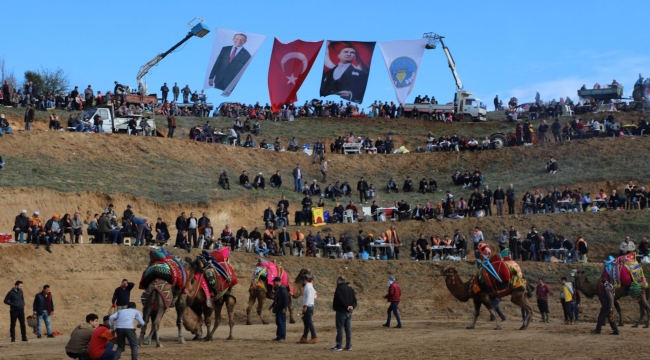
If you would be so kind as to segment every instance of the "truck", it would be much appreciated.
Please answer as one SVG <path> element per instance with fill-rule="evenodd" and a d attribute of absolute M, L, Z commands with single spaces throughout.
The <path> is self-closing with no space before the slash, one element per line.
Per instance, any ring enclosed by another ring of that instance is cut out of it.
<path fill-rule="evenodd" d="M 89 128 L 96 116 L 101 116 L 103 123 L 103 128 L 105 133 L 113 133 L 124 132 L 129 133 L 128 124 L 131 119 L 135 119 L 138 126 L 135 128 L 141 130 L 139 124 L 143 118 L 146 118 L 147 123 L 153 128 L 152 137 L 157 135 L 155 123 L 155 119 L 141 114 L 128 115 L 124 116 L 117 116 L 115 112 L 112 104 L 109 105 L 103 105 L 88 109 L 82 111 L 81 116 L 82 123 L 84 123 L 85 128 Z"/>
<path fill-rule="evenodd" d="M 452 114 L 455 121 L 486 121 L 487 113 L 486 107 L 479 99 L 472 96 L 472 92 L 465 90 L 456 70 L 455 62 L 448 48 L 443 41 L 444 37 L 431 32 L 423 34 L 423 37 L 428 39 L 426 49 L 435 49 L 438 43 L 440 43 L 447 58 L 449 67 L 456 83 L 457 90 L 454 96 L 454 101 L 443 105 L 439 104 L 423 103 L 404 104 L 404 112 L 407 117 L 411 116 L 412 109 L 417 108 L 420 119 L 427 120 L 431 120 L 440 114 Z"/>
<path fill-rule="evenodd" d="M 600 103 L 601 102 L 608 103 L 613 99 L 617 100 L 623 98 L 623 86 L 617 83 L 615 84 L 608 84 L 601 88 L 587 89 L 584 87 L 577 91 L 578 97 L 585 99 L 591 99 L 595 100 Z"/>

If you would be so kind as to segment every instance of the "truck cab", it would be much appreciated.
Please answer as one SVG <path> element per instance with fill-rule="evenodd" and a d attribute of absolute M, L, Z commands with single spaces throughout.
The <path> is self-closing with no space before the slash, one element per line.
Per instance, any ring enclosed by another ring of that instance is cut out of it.
<path fill-rule="evenodd" d="M 454 103 L 454 107 L 457 114 L 462 114 L 464 121 L 486 121 L 487 112 L 486 107 L 478 98 L 473 97 L 471 92 L 463 90 L 459 90 L 455 96 Z"/>
<path fill-rule="evenodd" d="M 138 125 L 143 117 L 146 118 L 147 123 L 153 128 L 153 136 L 156 136 L 155 120 L 152 118 L 148 118 L 143 115 L 137 115 L 117 116 L 112 105 L 104 105 L 85 110 L 81 113 L 81 119 L 86 129 L 92 128 L 91 124 L 93 123 L 96 116 L 101 116 L 103 123 L 103 129 L 105 133 L 111 133 L 124 132 L 129 133 L 128 128 L 128 124 L 131 118 L 135 118 Z M 141 130 L 139 124 L 136 129 Z"/>

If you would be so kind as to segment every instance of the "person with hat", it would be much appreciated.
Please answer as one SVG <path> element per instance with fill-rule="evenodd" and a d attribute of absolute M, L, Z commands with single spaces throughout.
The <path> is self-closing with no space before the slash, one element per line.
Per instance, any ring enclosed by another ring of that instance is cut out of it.
<path fill-rule="evenodd" d="M 31 229 L 30 226 L 29 218 L 26 214 L 26 210 L 22 210 L 20 214 L 16 216 L 14 224 L 14 239 L 20 243 L 24 243 L 24 235 L 29 233 Z"/>
<path fill-rule="evenodd" d="M 268 308 L 275 314 L 276 320 L 276 337 L 273 341 L 285 342 L 286 338 L 286 314 L 291 301 L 286 288 L 281 283 L 281 278 L 276 276 L 273 280 L 273 284 L 275 293 L 273 304 Z"/>
<path fill-rule="evenodd" d="M 44 237 L 45 233 L 44 228 L 44 224 L 40 216 L 39 211 L 35 211 L 30 219 L 30 224 L 31 232 L 30 234 L 31 238 L 31 242 L 36 244 L 36 248 L 38 248 L 40 244 L 41 237 Z"/>
<path fill-rule="evenodd" d="M 399 303 L 401 299 L 401 289 L 394 276 L 390 275 L 388 281 L 388 293 L 384 297 L 390 305 L 387 311 L 387 322 L 381 326 L 389 328 L 390 327 L 391 315 L 393 313 L 397 321 L 397 326 L 394 328 L 402 328 L 400 315 L 398 309 Z"/>
<path fill-rule="evenodd" d="M 303 276 L 301 280 L 303 287 L 303 299 L 302 318 L 304 326 L 303 334 L 301 338 L 298 342 L 300 344 L 310 343 L 311 344 L 316 344 L 318 340 L 317 337 L 313 322 L 313 314 L 316 295 L 312 282 L 313 280 L 311 274 Z M 309 333 L 311 333 L 311 340 L 306 339 Z"/>
<path fill-rule="evenodd" d="M 54 214 L 51 219 L 46 222 L 44 230 L 45 230 L 45 241 L 47 246 L 46 249 L 50 253 L 49 247 L 52 243 L 56 243 L 60 240 L 63 230 L 59 220 L 60 220 L 59 214 Z"/>
<path fill-rule="evenodd" d="M 125 349 L 127 338 L 131 349 L 131 356 L 132 360 L 138 360 L 138 352 L 139 344 L 133 324 L 136 320 L 139 328 L 143 327 L 145 323 L 140 312 L 136 308 L 136 304 L 133 302 L 129 302 L 126 308 L 118 311 L 109 317 L 109 326 L 116 337 L 118 346 L 113 359 L 120 359 L 122 353 Z"/>
<path fill-rule="evenodd" d="M 12 129 L 5 117 L 5 114 L 0 114 L 0 136 L 4 135 L 2 134 L 4 133 L 11 134 L 12 130 Z"/>
<path fill-rule="evenodd" d="M 346 341 L 346 345 L 345 350 L 352 351 L 352 342 L 351 319 L 353 310 L 357 307 L 357 301 L 354 290 L 350 287 L 343 276 L 339 276 L 337 280 L 337 285 L 334 296 L 333 303 L 333 309 L 336 313 L 336 328 L 337 332 L 336 339 L 336 345 L 330 350 L 335 351 L 339 351 L 343 350 L 342 345 L 342 340 L 343 332 L 345 329 Z"/>
<path fill-rule="evenodd" d="M 109 323 L 110 316 L 107 315 L 103 317 L 103 322 L 96 327 L 92 333 L 88 345 L 88 355 L 91 360 L 111 360 L 114 358 L 115 352 L 113 348 L 115 344 L 116 337 L 112 334 Z"/>
<path fill-rule="evenodd" d="M 130 293 L 133 288 L 135 284 L 133 282 L 129 282 L 126 278 L 122 280 L 120 287 L 116 288 L 113 296 L 111 301 L 113 307 L 115 307 L 119 310 L 126 309 L 130 301 Z"/>
<path fill-rule="evenodd" d="M 259 172 L 257 176 L 255 178 L 253 182 L 253 187 L 256 189 L 260 189 L 264 190 L 265 188 L 265 180 L 263 176 L 262 172 Z"/>

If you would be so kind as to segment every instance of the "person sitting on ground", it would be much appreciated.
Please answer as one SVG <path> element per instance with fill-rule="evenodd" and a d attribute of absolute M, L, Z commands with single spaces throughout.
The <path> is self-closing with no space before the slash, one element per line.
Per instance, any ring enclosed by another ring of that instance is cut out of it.
<path fill-rule="evenodd" d="M 338 197 L 342 197 L 343 195 L 343 191 L 341 190 L 340 183 L 337 181 L 334 186 L 333 188 L 333 192 L 334 196 L 333 198 Z"/>
<path fill-rule="evenodd" d="M 267 244 L 263 241 L 258 241 L 256 244 L 254 251 L 254 252 L 262 257 L 264 257 L 264 255 L 267 255 L 270 251 L 268 248 Z"/>
<path fill-rule="evenodd" d="M 316 196 L 321 196 L 321 191 L 320 186 L 317 182 L 317 180 L 313 180 L 313 182 L 310 186 L 309 188 L 311 195 Z"/>
<path fill-rule="evenodd" d="M 4 114 L 0 114 L 0 136 L 2 136 L 4 134 L 2 133 L 11 134 L 12 129 L 11 127 L 6 119 Z"/>
<path fill-rule="evenodd" d="M 391 177 L 388 183 L 387 188 L 388 194 L 392 190 L 398 193 L 399 191 L 399 190 L 396 183 L 393 179 L 392 177 Z"/>
<path fill-rule="evenodd" d="M 260 189 L 264 190 L 265 188 L 265 180 L 261 172 L 260 171 L 254 180 L 253 185 L 254 188 L 256 189 Z"/>
<path fill-rule="evenodd" d="M 402 199 L 398 207 L 398 221 L 407 220 L 410 210 L 410 206 L 403 200 Z"/>
<path fill-rule="evenodd" d="M 646 237 L 643 237 L 641 241 L 638 246 L 638 255 L 643 256 L 648 256 L 650 253 L 650 241 L 649 243 Z"/>
<path fill-rule="evenodd" d="M 404 192 L 409 192 L 413 191 L 413 188 L 412 181 L 410 178 L 410 176 L 406 176 L 406 179 L 404 180 L 403 189 Z"/>
<path fill-rule="evenodd" d="M 557 170 L 558 166 L 556 161 L 555 161 L 554 157 L 550 157 L 550 160 L 547 162 L 545 167 L 546 171 L 552 174 L 555 174 Z"/>
<path fill-rule="evenodd" d="M 224 188 L 222 189 L 230 189 L 229 184 L 229 178 L 226 170 L 223 170 L 223 171 L 220 175 L 218 183 Z"/>
<path fill-rule="evenodd" d="M 329 185 L 324 189 L 324 197 L 327 198 L 335 199 L 334 193 L 334 189 L 332 185 L 331 184 L 327 184 Z"/>
<path fill-rule="evenodd" d="M 629 236 L 626 236 L 624 241 L 620 244 L 620 254 L 618 255 L 622 256 L 630 253 L 634 253 L 635 251 L 635 244 L 631 241 Z"/>
<path fill-rule="evenodd" d="M 316 207 L 323 208 L 325 207 L 324 198 L 321 196 L 319 199 L 318 203 L 317 203 Z"/>
<path fill-rule="evenodd" d="M 253 144 L 254 142 L 252 137 L 251 134 L 248 134 L 246 138 L 244 143 L 244 147 L 253 147 Z"/>
<path fill-rule="evenodd" d="M 347 181 L 341 185 L 341 190 L 344 195 L 350 197 L 351 195 L 352 189 L 350 185 L 349 185 Z"/>
<path fill-rule="evenodd" d="M 303 211 L 305 210 L 309 210 L 311 207 L 313 203 L 310 197 L 310 195 L 308 191 L 306 194 L 305 192 L 305 196 L 301 202 L 301 204 L 303 207 Z"/>
<path fill-rule="evenodd" d="M 271 181 L 271 186 L 274 188 L 280 188 L 282 184 L 282 179 L 279 170 L 276 170 L 275 174 L 271 176 L 270 183 Z"/>
<path fill-rule="evenodd" d="M 245 171 L 242 171 L 242 173 L 239 178 L 240 185 L 248 189 L 252 188 L 251 187 L 251 185 L 249 182 L 249 178 Z"/>
<path fill-rule="evenodd" d="M 298 142 L 295 137 L 292 137 L 292 140 L 289 142 L 288 147 L 288 151 L 298 151 Z"/>

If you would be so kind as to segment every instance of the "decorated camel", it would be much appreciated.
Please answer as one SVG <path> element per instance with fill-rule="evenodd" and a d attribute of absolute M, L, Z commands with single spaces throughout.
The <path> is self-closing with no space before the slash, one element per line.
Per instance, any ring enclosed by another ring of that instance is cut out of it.
<path fill-rule="evenodd" d="M 640 316 L 633 328 L 637 328 L 645 316 L 646 322 L 644 328 L 650 328 L 650 306 L 648 302 L 650 298 L 650 288 L 644 276 L 643 271 L 633 254 L 627 257 L 611 258 L 605 261 L 605 268 L 600 278 L 605 277 L 615 288 L 614 306 L 618 314 L 618 326 L 623 326 L 623 322 L 622 311 L 620 306 L 618 300 L 629 295 L 639 303 Z M 574 285 L 577 290 L 583 293 L 586 297 L 591 298 L 598 295 L 602 289 L 602 284 L 600 280 L 596 282 L 590 282 L 583 270 L 578 270 L 573 272 L 574 280 Z"/>
<path fill-rule="evenodd" d="M 495 330 L 500 330 L 499 317 L 495 314 L 492 304 L 492 298 L 501 298 L 511 295 L 511 301 L 523 309 L 526 315 L 520 330 L 526 330 L 532 317 L 532 310 L 525 297 L 532 297 L 525 280 L 518 265 L 507 256 L 496 254 L 487 261 L 483 261 L 483 265 L 476 275 L 472 276 L 469 281 L 463 282 L 456 268 L 452 266 L 442 269 L 441 275 L 445 277 L 446 286 L 455 298 L 462 302 L 473 300 L 474 306 L 474 316 L 473 323 L 466 329 L 474 329 L 480 313 L 481 304 L 487 308 L 496 324 Z"/>
<path fill-rule="evenodd" d="M 195 334 L 194 340 L 203 340 L 208 341 L 212 340 L 213 336 L 221 321 L 221 311 L 225 303 L 227 309 L 230 329 L 228 340 L 233 340 L 232 332 L 234 325 L 234 307 L 237 299 L 232 294 L 232 287 L 236 285 L 238 281 L 233 268 L 227 261 L 228 247 L 218 251 L 209 252 L 204 251 L 191 263 L 195 274 L 188 282 L 187 289 L 187 304 L 192 311 L 187 311 L 183 320 L 186 330 L 190 331 Z M 201 317 L 206 327 L 206 336 L 202 338 Z M 212 313 L 216 314 L 214 325 L 210 331 Z"/>
<path fill-rule="evenodd" d="M 269 324 L 265 320 L 262 314 L 265 299 L 274 299 L 273 280 L 276 276 L 281 278 L 282 285 L 287 287 L 290 295 L 295 299 L 302 297 L 302 284 L 300 280 L 303 275 L 310 272 L 306 269 L 302 269 L 296 280 L 292 285 L 289 281 L 289 274 L 279 265 L 277 265 L 273 262 L 258 258 L 258 262 L 253 274 L 251 281 L 251 285 L 249 289 L 249 297 L 247 311 L 247 325 L 252 325 L 250 318 L 251 310 L 257 301 L 257 313 L 264 325 Z M 293 316 L 293 306 L 290 302 L 289 311 L 290 323 L 295 323 Z"/>
<path fill-rule="evenodd" d="M 182 331 L 182 321 L 186 306 L 186 298 L 185 289 L 188 279 L 193 278 L 194 272 L 190 265 L 191 259 L 186 257 L 184 262 L 174 257 L 164 249 L 159 250 L 151 249 L 150 254 L 150 264 L 143 273 L 140 283 L 140 289 L 146 289 L 147 295 L 144 305 L 143 316 L 145 323 L 141 330 L 139 344 L 148 346 L 151 342 L 152 334 L 156 333 L 156 347 L 162 347 L 158 331 L 163 317 L 167 309 L 175 308 L 177 315 L 178 341 L 180 345 L 185 343 Z M 145 338 L 147 327 L 151 313 L 155 309 L 157 309 L 157 316 L 152 321 L 152 328 L 150 334 Z"/>

